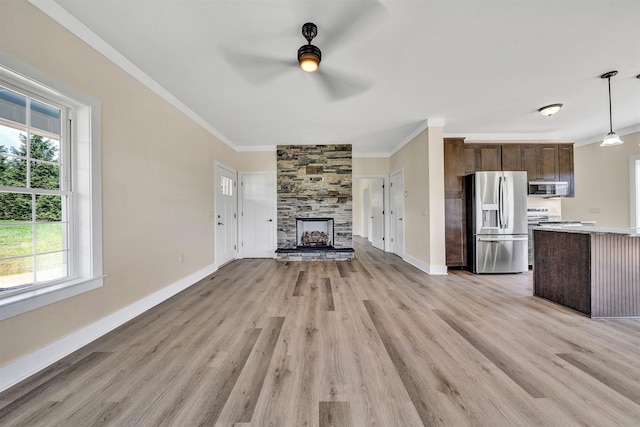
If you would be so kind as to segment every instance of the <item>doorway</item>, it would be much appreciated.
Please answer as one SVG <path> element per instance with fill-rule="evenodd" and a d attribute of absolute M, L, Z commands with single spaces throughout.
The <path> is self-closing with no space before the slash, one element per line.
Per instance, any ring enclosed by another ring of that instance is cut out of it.
<path fill-rule="evenodd" d="M 219 267 L 235 259 L 237 247 L 237 179 L 235 170 L 217 162 L 215 163 L 215 195 L 214 199 L 215 207 L 215 251 L 216 265 Z"/>

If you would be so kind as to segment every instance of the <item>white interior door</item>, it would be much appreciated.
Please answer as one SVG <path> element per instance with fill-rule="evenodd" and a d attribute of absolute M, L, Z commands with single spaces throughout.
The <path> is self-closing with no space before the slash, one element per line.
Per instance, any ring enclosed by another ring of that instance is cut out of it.
<path fill-rule="evenodd" d="M 276 246 L 275 236 L 276 220 L 276 202 L 277 194 L 275 173 L 257 173 L 241 174 L 241 231 L 242 241 L 241 246 L 242 256 L 246 258 L 274 258 Z"/>
<path fill-rule="evenodd" d="M 379 249 L 384 250 L 384 195 L 383 182 L 381 179 L 380 181 L 370 185 L 371 203 L 371 225 L 372 223 L 371 237 L 372 245 Z"/>
<path fill-rule="evenodd" d="M 236 192 L 237 188 L 236 172 L 233 170 L 224 166 L 216 164 L 215 181 L 216 186 L 215 203 L 215 220 L 216 226 L 215 230 L 216 248 L 216 264 L 220 266 L 234 259 L 235 259 L 237 240 L 237 196 Z"/>
<path fill-rule="evenodd" d="M 391 236 L 391 251 L 400 256 L 404 256 L 404 196 L 403 173 L 404 172 L 400 171 L 391 175 L 390 184 L 390 192 Z"/>
<path fill-rule="evenodd" d="M 368 187 L 363 190 L 362 199 L 362 236 L 369 238 L 370 221 L 369 196 L 369 191 Z"/>

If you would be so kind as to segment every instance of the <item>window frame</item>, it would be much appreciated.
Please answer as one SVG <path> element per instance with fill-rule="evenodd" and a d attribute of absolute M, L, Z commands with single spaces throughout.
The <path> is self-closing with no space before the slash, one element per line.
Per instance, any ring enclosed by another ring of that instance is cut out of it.
<path fill-rule="evenodd" d="M 69 226 L 70 248 L 69 265 L 70 277 L 14 291 L 9 291 L 0 295 L 0 321 L 7 318 L 63 300 L 103 286 L 102 219 L 101 122 L 101 105 L 99 101 L 64 83 L 43 73 L 36 69 L 4 54 L 0 54 L 0 81 L 9 88 L 14 88 L 37 100 L 45 100 L 68 108 L 68 118 L 72 119 L 70 129 L 66 129 L 70 141 L 66 160 L 68 169 L 64 174 L 63 188 L 71 189 L 69 212 Z M 69 126 L 67 121 L 62 126 Z"/>
<path fill-rule="evenodd" d="M 46 137 L 47 132 L 33 126 L 29 118 L 25 124 L 27 139 L 26 156 L 26 180 L 25 187 L 5 187 L 7 192 L 30 195 L 34 201 L 40 195 L 53 195 L 62 197 L 67 199 L 62 205 L 63 213 L 60 223 L 66 231 L 63 235 L 63 239 L 66 243 L 60 252 L 66 252 L 66 276 L 44 282 L 38 281 L 37 260 L 38 254 L 36 249 L 37 243 L 37 226 L 40 222 L 35 216 L 36 205 L 32 205 L 33 215 L 31 221 L 21 224 L 33 227 L 32 239 L 36 240 L 30 257 L 32 257 L 34 282 L 30 286 L 0 293 L 0 299 L 7 295 L 43 288 L 70 280 L 75 276 L 73 257 L 69 255 L 75 251 L 73 245 L 74 239 L 73 227 L 68 226 L 73 223 L 73 197 L 70 175 L 71 155 L 72 107 L 53 100 L 45 98 L 39 94 L 21 87 L 16 86 L 2 79 L 0 85 L 27 98 L 27 112 L 25 116 L 29 117 L 29 105 L 34 101 L 51 106 L 60 110 L 60 132 L 58 136 L 59 148 L 59 160 L 58 164 L 60 169 L 59 188 L 55 190 L 31 187 L 32 178 L 31 163 L 39 160 L 30 156 L 30 137 L 34 135 L 41 135 Z M 8 158 L 21 158 L 12 154 L 6 154 Z M 0 118 L 0 123 L 13 124 Z M 48 161 L 40 161 L 44 163 L 53 164 Z"/>

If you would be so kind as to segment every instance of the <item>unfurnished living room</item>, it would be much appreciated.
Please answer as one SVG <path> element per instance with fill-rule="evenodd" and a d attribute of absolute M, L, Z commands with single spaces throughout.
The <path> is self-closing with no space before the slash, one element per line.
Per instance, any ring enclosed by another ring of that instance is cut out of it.
<path fill-rule="evenodd" d="M 3 0 L 0 5 L 0 425 L 12 426 L 530 426 L 640 426 L 640 3 L 634 0 L 555 1 L 389 0 L 294 1 L 142 0 Z"/>

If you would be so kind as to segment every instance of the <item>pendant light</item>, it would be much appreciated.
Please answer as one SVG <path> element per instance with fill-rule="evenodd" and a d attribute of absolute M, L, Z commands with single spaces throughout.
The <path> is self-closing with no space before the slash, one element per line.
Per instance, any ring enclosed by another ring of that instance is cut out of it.
<path fill-rule="evenodd" d="M 610 79 L 618 73 L 617 71 L 611 71 L 601 75 L 601 79 L 608 79 L 609 110 L 610 131 L 604 138 L 600 146 L 603 147 L 618 145 L 622 144 L 623 142 L 617 134 L 613 131 L 612 126 L 612 117 L 611 96 L 611 92 Z"/>

